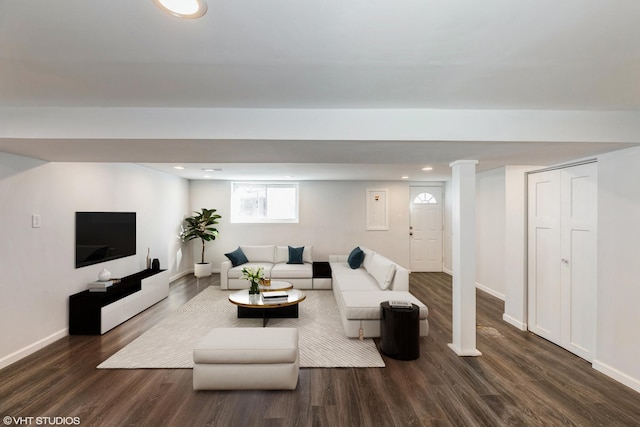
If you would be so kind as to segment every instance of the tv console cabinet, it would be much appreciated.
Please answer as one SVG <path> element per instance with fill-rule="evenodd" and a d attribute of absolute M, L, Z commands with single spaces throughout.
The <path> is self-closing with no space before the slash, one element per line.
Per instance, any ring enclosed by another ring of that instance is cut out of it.
<path fill-rule="evenodd" d="M 93 292 L 86 290 L 69 296 L 69 335 L 101 335 L 129 319 L 168 296 L 169 292 L 169 274 L 167 270 L 145 270 L 122 278 L 103 292 Z"/>

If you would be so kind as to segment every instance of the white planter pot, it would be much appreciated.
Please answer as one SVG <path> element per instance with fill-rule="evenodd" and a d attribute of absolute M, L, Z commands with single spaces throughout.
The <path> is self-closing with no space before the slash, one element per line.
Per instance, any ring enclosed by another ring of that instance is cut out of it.
<path fill-rule="evenodd" d="M 211 263 L 198 263 L 194 264 L 194 275 L 199 278 L 200 277 L 207 277 L 211 275 L 212 273 L 212 267 Z"/>

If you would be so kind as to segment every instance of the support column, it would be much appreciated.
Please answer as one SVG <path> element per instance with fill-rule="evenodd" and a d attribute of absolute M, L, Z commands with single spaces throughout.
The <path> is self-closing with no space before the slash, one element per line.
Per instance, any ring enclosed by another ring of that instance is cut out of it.
<path fill-rule="evenodd" d="M 453 342 L 447 345 L 459 356 L 480 356 L 481 354 L 476 348 L 476 291 L 475 287 L 476 253 L 475 221 L 476 177 L 476 170 L 477 160 L 460 160 L 449 164 L 452 169 L 453 217 L 452 260 L 453 276 L 452 309 Z"/>

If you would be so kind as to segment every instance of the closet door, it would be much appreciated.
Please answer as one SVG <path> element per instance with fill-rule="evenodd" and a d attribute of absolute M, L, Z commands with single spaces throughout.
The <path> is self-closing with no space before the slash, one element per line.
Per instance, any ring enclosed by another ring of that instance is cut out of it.
<path fill-rule="evenodd" d="M 562 169 L 561 234 L 562 265 L 561 266 L 563 290 L 562 331 L 562 345 L 568 350 L 587 360 L 592 361 L 594 357 L 596 320 L 597 255 L 596 251 L 597 199 L 596 163 Z"/>
<path fill-rule="evenodd" d="M 528 323 L 531 331 L 590 361 L 592 360 L 595 342 L 596 280 L 596 194 L 596 163 L 592 163 L 568 168 L 529 174 L 529 210 L 528 245 L 529 254 L 528 297 Z"/>
<path fill-rule="evenodd" d="M 561 261 L 560 202 L 561 200 L 560 170 L 529 174 L 528 193 L 529 202 L 528 207 L 529 228 L 528 235 L 528 321 L 529 329 L 536 334 L 557 344 L 561 345 Z"/>

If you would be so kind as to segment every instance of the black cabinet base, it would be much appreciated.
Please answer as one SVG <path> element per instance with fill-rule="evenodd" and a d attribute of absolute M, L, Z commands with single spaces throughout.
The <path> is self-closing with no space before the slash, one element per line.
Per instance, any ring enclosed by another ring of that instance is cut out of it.
<path fill-rule="evenodd" d="M 299 316 L 298 304 L 282 307 L 266 308 L 250 308 L 239 306 L 237 307 L 238 311 L 238 318 L 298 318 Z"/>
<path fill-rule="evenodd" d="M 267 325 L 269 319 L 276 318 L 298 318 L 299 316 L 298 303 L 290 306 L 267 308 L 250 308 L 239 306 L 237 308 L 238 318 L 259 318 L 263 319 L 263 328 Z"/>

